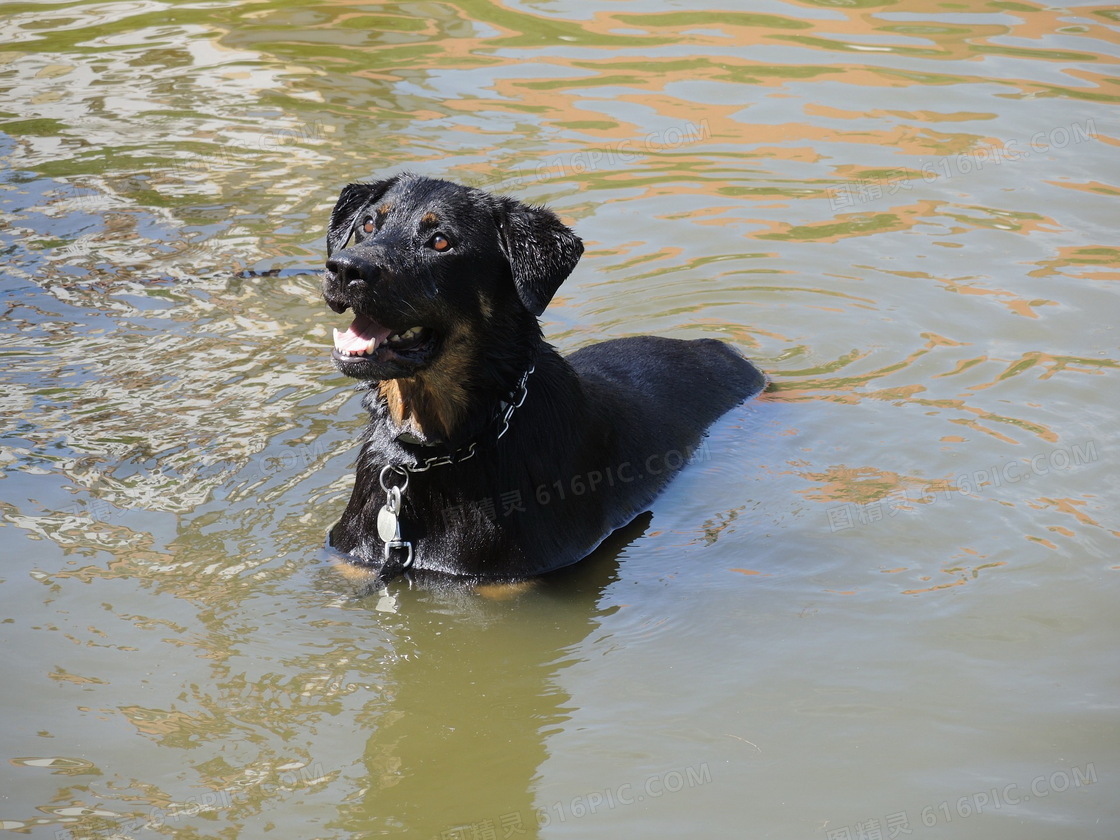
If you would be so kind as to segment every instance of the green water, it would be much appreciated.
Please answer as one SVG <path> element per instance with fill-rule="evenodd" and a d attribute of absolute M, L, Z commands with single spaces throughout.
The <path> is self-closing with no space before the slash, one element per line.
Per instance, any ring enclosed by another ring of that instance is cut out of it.
<path fill-rule="evenodd" d="M 1115 454 L 1120 196 L 1120 12 L 1108 5 L 759 0 L 704 10 L 669 0 L 422 3 L 8 2 L 0 9 L 0 568 L 1 828 L 30 838 L 528 838 L 1097 839 L 1120 837 L 1120 613 L 1120 512 Z M 587 254 L 542 319 L 548 339 L 565 352 L 604 338 L 646 333 L 733 341 L 773 377 L 771 392 L 717 424 L 703 452 L 647 514 L 590 561 L 520 593 L 441 592 L 398 585 L 374 595 L 336 573 L 319 549 L 346 501 L 362 413 L 354 390 L 329 364 L 330 328 L 345 326 L 317 297 L 326 218 L 342 184 L 409 169 L 549 204 L 586 239 Z"/>

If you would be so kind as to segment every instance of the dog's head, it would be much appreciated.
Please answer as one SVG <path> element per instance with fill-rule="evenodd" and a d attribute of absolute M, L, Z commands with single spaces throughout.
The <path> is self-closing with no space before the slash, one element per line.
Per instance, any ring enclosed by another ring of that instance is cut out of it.
<path fill-rule="evenodd" d="M 336 332 L 333 360 L 344 375 L 367 380 L 387 380 L 410 377 L 439 364 L 442 358 L 467 344 L 482 346 L 477 331 L 501 329 L 513 307 L 522 317 L 539 316 L 582 255 L 582 241 L 550 211 L 445 181 L 407 174 L 374 183 L 347 185 L 342 191 L 331 216 L 327 238 L 328 258 L 322 286 L 326 302 L 336 313 L 352 310 L 355 317 L 347 332 Z"/>

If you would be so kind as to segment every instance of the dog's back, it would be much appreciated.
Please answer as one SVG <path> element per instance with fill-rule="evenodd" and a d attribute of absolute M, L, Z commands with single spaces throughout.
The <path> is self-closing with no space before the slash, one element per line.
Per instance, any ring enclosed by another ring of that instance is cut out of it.
<path fill-rule="evenodd" d="M 641 436 L 654 445 L 672 445 L 677 435 L 695 435 L 733 407 L 760 392 L 767 384 L 764 375 L 732 346 L 715 339 L 680 340 L 653 336 L 639 336 L 606 341 L 585 347 L 566 357 L 574 370 L 597 397 L 605 401 L 629 404 L 620 420 L 629 420 L 652 432 Z M 680 427 L 680 432 L 652 435 L 653 430 Z M 660 438 L 654 444 L 651 437 Z"/>
<path fill-rule="evenodd" d="M 567 359 L 583 384 L 587 396 L 612 429 L 615 440 L 615 463 L 631 463 L 643 476 L 626 507 L 630 509 L 646 507 L 691 456 L 709 425 L 729 410 L 761 392 L 767 383 L 763 374 L 729 344 L 713 339 L 682 340 L 650 336 L 638 336 L 607 341 L 582 348 Z"/>

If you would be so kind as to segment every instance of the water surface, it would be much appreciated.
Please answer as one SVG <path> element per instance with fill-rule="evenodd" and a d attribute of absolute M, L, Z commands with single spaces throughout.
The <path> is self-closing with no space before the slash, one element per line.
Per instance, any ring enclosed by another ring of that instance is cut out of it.
<path fill-rule="evenodd" d="M 293 4 L 287 2 L 8 2 L 0 19 L 1 530 L 4 660 L 0 827 L 30 837 L 538 838 L 1114 838 L 1120 835 L 1119 655 L 1120 521 L 1115 460 L 1120 194 L 1117 10 L 1107 5 L 764 0 L 706 10 L 669 0 Z M 355 391 L 328 363 L 329 332 L 344 323 L 317 298 L 326 219 L 342 184 L 409 169 L 549 204 L 585 238 L 588 252 L 543 318 L 548 338 L 565 353 L 602 338 L 645 333 L 728 339 L 772 375 L 768 394 L 718 423 L 699 457 L 641 519 L 587 563 L 506 598 L 399 586 L 372 595 L 335 573 L 318 549 L 347 497 L 361 411 Z"/>

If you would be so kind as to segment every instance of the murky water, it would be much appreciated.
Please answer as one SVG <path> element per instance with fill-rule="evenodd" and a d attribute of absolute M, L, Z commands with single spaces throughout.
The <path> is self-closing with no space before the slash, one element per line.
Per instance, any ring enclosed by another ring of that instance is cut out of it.
<path fill-rule="evenodd" d="M 249 3 L 9 2 L 0 11 L 0 225 L 3 619 L 1 827 L 33 837 L 532 838 L 1114 838 L 1120 835 L 1120 613 L 1120 514 L 1115 457 L 1120 196 L 1120 11 L 1105 5 L 758 0 L 704 12 L 682 2 Z M 364 597 L 318 551 L 347 497 L 361 407 L 326 355 L 331 327 L 343 325 L 316 297 L 326 216 L 342 183 L 407 168 L 550 204 L 586 238 L 589 251 L 544 318 L 548 337 L 565 352 L 601 338 L 642 333 L 731 339 L 773 376 L 773 390 L 717 425 L 703 454 L 642 519 L 588 563 L 507 598 L 403 588 Z"/>

